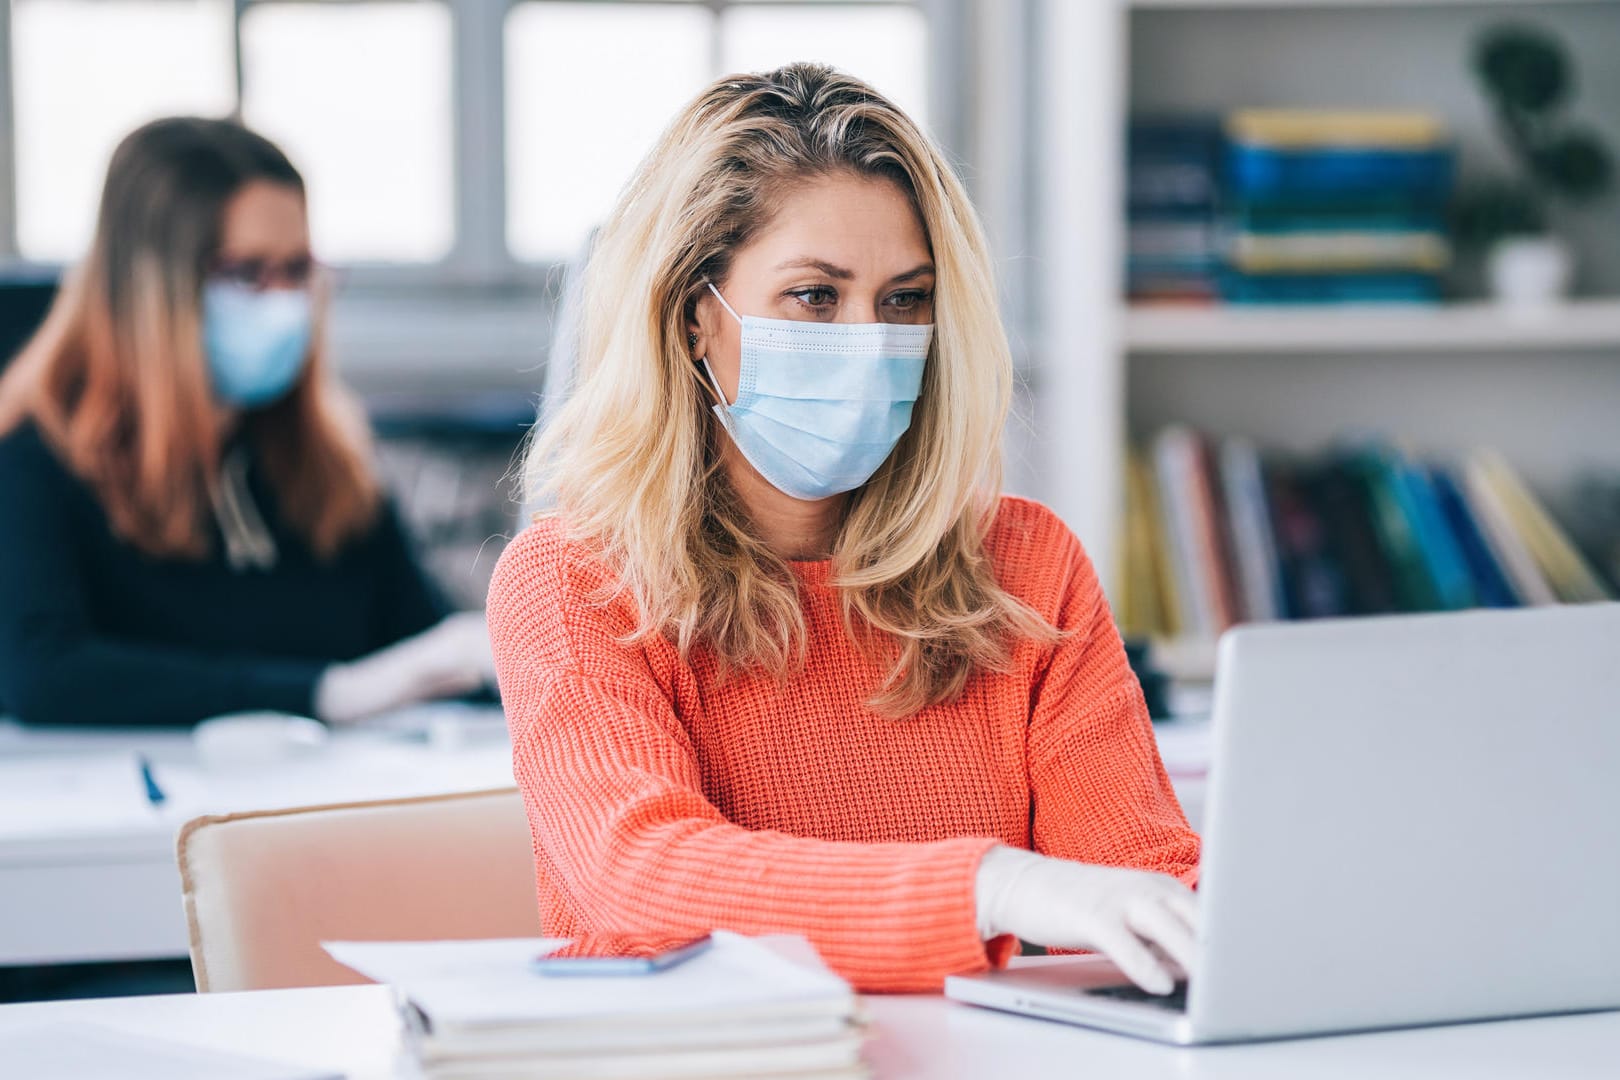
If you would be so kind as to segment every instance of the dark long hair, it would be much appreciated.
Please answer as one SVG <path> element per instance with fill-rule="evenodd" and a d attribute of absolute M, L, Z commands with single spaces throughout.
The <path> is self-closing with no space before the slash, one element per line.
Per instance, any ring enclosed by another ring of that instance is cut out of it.
<path fill-rule="evenodd" d="M 200 298 L 209 263 L 218 254 L 226 205 L 248 182 L 267 181 L 304 193 L 303 178 L 283 153 L 268 140 L 231 121 L 173 117 L 149 123 L 124 138 L 111 158 L 90 253 L 67 278 L 44 324 L 0 381 L 0 435 L 30 418 L 66 464 L 97 493 L 115 532 L 150 554 L 197 557 L 206 552 L 207 487 L 218 467 L 224 430 L 209 384 L 201 336 Z M 357 405 L 328 372 L 318 326 L 299 384 L 277 403 L 243 417 L 286 521 L 318 552 L 328 556 L 371 523 L 378 501 L 366 424 Z"/>

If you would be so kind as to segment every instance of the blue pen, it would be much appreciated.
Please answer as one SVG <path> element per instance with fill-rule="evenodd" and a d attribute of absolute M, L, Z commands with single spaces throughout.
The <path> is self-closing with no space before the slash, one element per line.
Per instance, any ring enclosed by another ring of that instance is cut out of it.
<path fill-rule="evenodd" d="M 155 779 L 149 759 L 144 755 L 138 755 L 138 763 L 145 790 L 146 796 L 150 804 L 155 807 L 162 805 L 166 798 L 165 794 Z"/>

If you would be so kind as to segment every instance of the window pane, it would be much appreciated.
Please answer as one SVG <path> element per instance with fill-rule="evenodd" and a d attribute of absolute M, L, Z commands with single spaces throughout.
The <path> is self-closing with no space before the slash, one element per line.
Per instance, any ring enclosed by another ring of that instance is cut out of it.
<path fill-rule="evenodd" d="M 24 257 L 49 261 L 76 260 L 89 244 L 109 156 L 118 142 L 139 124 L 170 114 L 225 116 L 234 105 L 230 0 L 14 0 L 12 17 L 18 248 Z"/>
<path fill-rule="evenodd" d="M 606 216 L 638 161 L 681 106 L 710 80 L 711 13 L 697 4 L 609 4 L 548 2 L 519 5 L 509 13 L 506 30 L 508 245 L 517 257 L 540 260 L 564 259 L 576 252 L 589 230 Z"/>
<path fill-rule="evenodd" d="M 244 120 L 280 145 L 307 178 L 313 245 L 322 256 L 337 261 L 431 261 L 445 256 L 453 240 L 450 19 L 445 5 L 427 0 L 353 4 L 255 3 L 242 20 Z"/>
<path fill-rule="evenodd" d="M 806 4 L 741 6 L 725 9 L 721 23 L 722 64 L 726 72 L 763 71 L 797 61 L 826 62 L 871 84 L 926 128 L 926 87 L 927 23 L 922 11 L 910 5 L 832 6 Z"/>

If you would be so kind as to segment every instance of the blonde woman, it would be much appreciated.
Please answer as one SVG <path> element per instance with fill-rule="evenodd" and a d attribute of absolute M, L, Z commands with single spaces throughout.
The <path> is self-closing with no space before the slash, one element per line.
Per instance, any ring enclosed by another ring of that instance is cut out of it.
<path fill-rule="evenodd" d="M 1054 948 L 1102 950 L 1142 987 L 1162 994 L 1190 960 L 1198 847 L 1159 762 L 1146 711 L 1092 568 L 1069 529 L 1037 503 L 998 496 L 1000 439 L 1012 374 L 985 243 L 966 195 L 940 154 L 909 118 L 861 82 L 818 65 L 720 80 L 685 108 L 639 169 L 602 232 L 587 276 L 577 390 L 530 453 L 530 478 L 556 507 L 508 546 L 492 583 L 488 617 L 533 837 L 544 931 L 602 952 L 719 929 L 806 934 L 833 967 L 865 990 L 937 989 L 945 975 L 1000 965 L 1021 939 Z"/>
<path fill-rule="evenodd" d="M 418 700 L 473 691 L 492 671 L 481 618 L 450 614 L 420 565 L 374 474 L 365 416 L 328 368 L 321 334 L 325 309 L 311 252 L 302 177 L 277 147 L 235 122 L 172 117 L 147 124 L 123 139 L 110 161 L 92 248 L 65 282 L 44 325 L 0 380 L 0 710 L 34 723 L 181 725 L 229 712 L 277 709 L 343 723 Z"/>

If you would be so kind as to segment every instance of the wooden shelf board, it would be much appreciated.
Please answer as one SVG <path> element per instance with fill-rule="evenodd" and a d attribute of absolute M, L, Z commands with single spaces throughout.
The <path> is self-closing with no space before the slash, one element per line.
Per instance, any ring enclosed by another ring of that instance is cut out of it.
<path fill-rule="evenodd" d="M 1127 306 L 1123 319 L 1125 348 L 1132 353 L 1243 353 L 1464 352 L 1530 350 L 1620 350 L 1620 298 L 1570 301 L 1546 308 L 1515 308 L 1485 302 L 1430 307 L 1401 305 L 1221 306 L 1209 307 Z"/>
<path fill-rule="evenodd" d="M 1528 6 L 1532 3 L 1585 5 L 1612 2 L 1612 0 L 1121 0 L 1129 10 L 1194 10 L 1289 9 L 1300 10 L 1323 9 L 1385 9 L 1455 7 Z"/>

